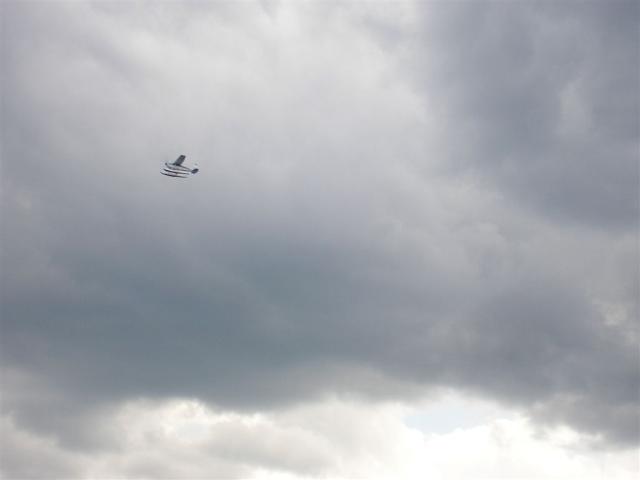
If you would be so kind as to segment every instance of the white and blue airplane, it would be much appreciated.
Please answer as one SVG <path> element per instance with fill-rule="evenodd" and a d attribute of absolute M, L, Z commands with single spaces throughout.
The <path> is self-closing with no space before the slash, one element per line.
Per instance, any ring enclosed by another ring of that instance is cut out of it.
<path fill-rule="evenodd" d="M 164 167 L 161 173 L 167 176 L 179 178 L 185 178 L 192 174 L 196 174 L 199 170 L 198 166 L 196 165 L 192 168 L 182 165 L 186 157 L 185 155 L 180 155 L 173 163 L 166 162 Z"/>

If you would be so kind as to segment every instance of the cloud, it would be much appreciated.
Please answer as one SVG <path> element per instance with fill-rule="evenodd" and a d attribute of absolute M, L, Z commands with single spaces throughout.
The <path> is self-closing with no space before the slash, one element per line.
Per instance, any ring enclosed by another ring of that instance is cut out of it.
<path fill-rule="evenodd" d="M 160 403 L 169 398 L 192 398 L 210 407 L 243 415 L 252 411 L 272 412 L 336 394 L 356 395 L 361 402 L 414 401 L 443 386 L 517 408 L 539 425 L 566 424 L 607 448 L 630 447 L 638 441 L 637 391 L 638 250 L 633 197 L 637 192 L 632 157 L 637 96 L 627 43 L 626 23 L 616 27 L 613 14 L 585 5 L 575 19 L 531 6 L 406 5 L 390 14 L 391 7 L 271 4 L 264 9 L 252 4 L 43 4 L 36 7 L 15 3 L 6 4 L 3 93 L 2 316 L 3 408 L 22 452 L 31 448 L 63 453 L 60 469 L 68 468 L 67 453 L 114 447 L 98 428 L 114 409 L 142 397 Z M 183 153 L 202 170 L 187 182 L 172 182 L 158 174 L 161 163 Z M 244 476 L 247 471 L 222 463 L 225 474 Z M 610 106 L 606 92 L 615 85 L 619 98 Z M 317 459 L 293 457 L 288 469 Z M 192 475 L 176 464 L 175 476 Z"/>
<path fill-rule="evenodd" d="M 351 400 L 329 398 L 275 412 L 239 412 L 211 409 L 196 400 L 176 399 L 160 402 L 140 399 L 128 402 L 102 414 L 96 426 L 111 439 L 101 450 L 90 454 L 68 449 L 53 440 L 38 438 L 20 430 L 7 418 L 4 424 L 4 444 L 20 455 L 38 457 L 46 470 L 77 478 L 115 477 L 140 478 L 422 478 L 468 478 L 472 476 L 491 478 L 498 476 L 526 478 L 630 478 L 638 469 L 637 461 L 632 452 L 607 453 L 580 450 L 580 434 L 566 429 L 554 429 L 544 432 L 537 431 L 522 417 L 499 410 L 482 421 L 441 433 L 426 432 L 407 426 L 407 415 L 426 414 L 438 406 L 431 405 L 417 411 L 395 404 L 372 405 Z M 10 464 L 5 464 L 4 473 L 12 478 L 24 476 Z M 473 407 L 462 401 L 463 408 Z"/>
<path fill-rule="evenodd" d="M 426 105 L 437 113 L 445 168 L 468 171 L 503 189 L 510 197 L 563 224 L 577 223 L 605 229 L 618 228 L 637 230 L 638 208 L 637 196 L 639 171 L 637 161 L 640 100 L 638 93 L 638 47 L 633 19 L 639 16 L 636 2 L 617 1 L 610 7 L 598 2 L 584 2 L 577 7 L 566 4 L 551 5 L 479 3 L 475 5 L 460 3 L 444 6 L 424 5 L 412 59 L 406 66 L 418 88 L 425 92 Z"/>

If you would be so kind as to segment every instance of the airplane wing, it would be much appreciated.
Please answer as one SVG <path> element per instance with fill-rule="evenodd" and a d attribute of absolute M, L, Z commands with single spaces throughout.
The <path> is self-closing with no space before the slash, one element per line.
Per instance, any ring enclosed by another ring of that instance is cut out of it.
<path fill-rule="evenodd" d="M 177 165 L 178 166 L 182 165 L 182 164 L 186 157 L 185 155 L 180 155 L 173 163 L 173 165 Z"/>

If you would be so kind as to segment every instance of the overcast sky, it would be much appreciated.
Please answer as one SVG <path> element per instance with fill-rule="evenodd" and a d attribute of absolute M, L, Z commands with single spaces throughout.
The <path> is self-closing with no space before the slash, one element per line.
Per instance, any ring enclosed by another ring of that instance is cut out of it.
<path fill-rule="evenodd" d="M 3 2 L 1 6 L 1 341 L 2 378 L 0 469 L 4 478 L 442 478 L 495 477 L 630 478 L 639 473 L 639 254 L 640 10 L 637 1 L 563 2 L 273 2 Z M 161 166 L 183 154 L 202 171 L 185 180 L 161 176 Z"/>

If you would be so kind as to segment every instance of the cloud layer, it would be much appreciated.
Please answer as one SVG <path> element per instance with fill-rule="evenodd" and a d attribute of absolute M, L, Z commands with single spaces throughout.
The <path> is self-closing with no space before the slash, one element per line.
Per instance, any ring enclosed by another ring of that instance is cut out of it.
<path fill-rule="evenodd" d="M 2 319 L 3 407 L 13 428 L 57 438 L 67 449 L 99 448 L 105 440 L 93 428 L 107 409 L 137 399 L 190 398 L 231 411 L 274 411 L 334 394 L 356 395 L 362 402 L 413 401 L 444 387 L 518 408 L 539 424 L 566 424 L 608 447 L 633 446 L 638 440 L 638 87 L 637 3 L 581 4 L 577 10 L 530 4 L 295 4 L 60 3 L 22 4 L 11 2 L 4 4 L 2 110 Z M 157 169 L 182 152 L 202 170 L 186 183 L 160 176 Z M 2 436 L 7 445 L 23 437 Z"/>
<path fill-rule="evenodd" d="M 569 430 L 536 431 L 526 419 L 512 414 L 459 428 L 447 433 L 424 432 L 407 425 L 405 418 L 412 411 L 395 404 L 370 405 L 332 398 L 273 413 L 246 413 L 210 409 L 195 400 L 177 399 L 162 402 L 132 401 L 103 413 L 94 427 L 106 440 L 99 451 L 87 452 L 66 448 L 51 438 L 38 438 L 6 419 L 2 425 L 12 455 L 5 465 L 12 478 L 133 478 L 241 478 L 263 479 L 332 478 L 418 479 L 427 476 L 434 479 L 495 478 L 631 478 L 638 467 L 634 452 L 597 452 L 581 449 L 578 434 Z M 29 459 L 38 458 L 39 467 L 35 468 Z"/>

